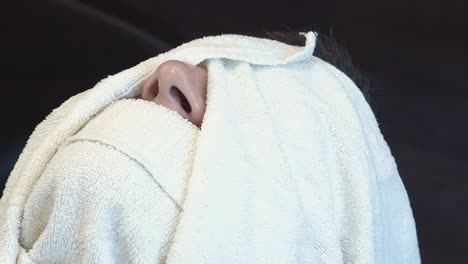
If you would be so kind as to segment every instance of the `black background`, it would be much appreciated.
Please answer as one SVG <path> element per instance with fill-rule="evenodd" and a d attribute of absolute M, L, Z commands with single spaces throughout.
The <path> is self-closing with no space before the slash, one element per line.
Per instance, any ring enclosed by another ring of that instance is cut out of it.
<path fill-rule="evenodd" d="M 396 159 L 414 211 L 423 263 L 468 263 L 468 8 L 468 1 L 459 0 L 435 1 L 342 1 L 253 1 L 159 1 L 151 0 L 14 1 L 2 3 L 0 10 L 0 75 L 2 124 L 0 142 L 0 190 L 32 130 L 51 111 L 72 95 L 92 87 L 100 79 L 135 65 L 139 62 L 194 38 L 223 33 L 236 33 L 254 35 L 272 30 L 311 30 L 332 34 L 338 42 L 346 46 L 356 66 L 369 78 L 373 108 L 386 138 Z"/>

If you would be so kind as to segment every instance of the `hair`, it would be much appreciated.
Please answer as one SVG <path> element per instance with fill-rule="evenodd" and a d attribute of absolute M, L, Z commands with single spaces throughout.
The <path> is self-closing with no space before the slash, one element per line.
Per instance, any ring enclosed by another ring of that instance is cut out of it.
<path fill-rule="evenodd" d="M 368 103 L 370 103 L 369 86 L 369 79 L 353 65 L 350 54 L 346 48 L 338 43 L 332 34 L 328 35 L 320 32 L 318 37 L 314 54 L 315 56 L 331 64 L 344 73 L 356 84 L 363 94 Z M 305 45 L 305 36 L 301 35 L 297 32 L 289 31 L 272 31 L 264 33 L 263 37 L 283 42 L 291 45 L 300 46 Z"/>

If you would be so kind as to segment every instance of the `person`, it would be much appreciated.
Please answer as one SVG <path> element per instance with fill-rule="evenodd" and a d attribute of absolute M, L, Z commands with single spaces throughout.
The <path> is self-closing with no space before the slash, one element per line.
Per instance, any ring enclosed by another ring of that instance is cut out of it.
<path fill-rule="evenodd" d="M 303 39 L 304 45 L 291 45 L 281 41 L 233 34 L 199 38 L 101 81 L 93 88 L 71 98 L 53 112 L 35 129 L 8 180 L 0 205 L 0 263 L 112 263 L 116 262 L 147 263 L 420 263 L 414 220 L 408 198 L 392 156 L 363 93 L 349 77 L 329 63 L 313 55 L 320 50 L 316 32 L 305 32 L 294 35 Z"/>

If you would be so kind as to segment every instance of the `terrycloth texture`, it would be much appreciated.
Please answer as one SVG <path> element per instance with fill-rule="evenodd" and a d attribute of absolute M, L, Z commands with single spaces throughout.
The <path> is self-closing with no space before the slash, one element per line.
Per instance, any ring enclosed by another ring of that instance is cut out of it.
<path fill-rule="evenodd" d="M 0 263 L 114 263 L 381 263 L 419 263 L 420 259 L 414 221 L 407 194 L 398 173 L 396 165 L 372 112 L 358 88 L 348 77 L 331 65 L 313 56 L 317 36 L 309 31 L 305 47 L 290 46 L 280 42 L 237 35 L 223 35 L 195 40 L 101 81 L 95 87 L 68 100 L 36 128 L 10 176 L 0 204 Z M 170 59 L 179 60 L 192 64 L 204 63 L 208 71 L 208 88 L 206 113 L 200 130 L 170 110 L 142 100 L 125 99 L 138 95 L 150 73 L 161 63 Z"/>

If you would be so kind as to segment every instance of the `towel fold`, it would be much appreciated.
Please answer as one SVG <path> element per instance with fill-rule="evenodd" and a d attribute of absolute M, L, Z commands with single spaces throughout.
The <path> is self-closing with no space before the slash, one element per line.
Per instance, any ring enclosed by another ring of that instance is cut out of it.
<path fill-rule="evenodd" d="M 414 220 L 407 194 L 400 178 L 395 161 L 378 127 L 375 117 L 359 89 L 347 76 L 330 64 L 314 56 L 317 33 L 307 32 L 305 47 L 292 46 L 277 41 L 238 35 L 222 35 L 194 40 L 105 79 L 89 90 L 73 97 L 51 113 L 34 131 L 9 178 L 0 205 L 0 263 L 49 263 L 74 262 L 99 263 L 126 262 L 139 263 L 419 263 L 420 259 Z M 139 95 L 146 79 L 159 65 L 168 60 L 178 60 L 195 65 L 203 62 L 208 72 L 207 108 L 200 130 L 173 111 L 146 101 L 130 99 Z"/>

